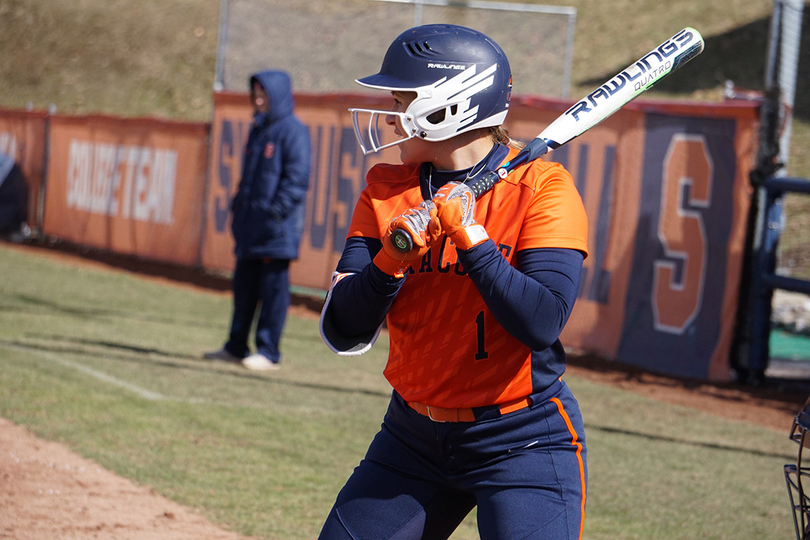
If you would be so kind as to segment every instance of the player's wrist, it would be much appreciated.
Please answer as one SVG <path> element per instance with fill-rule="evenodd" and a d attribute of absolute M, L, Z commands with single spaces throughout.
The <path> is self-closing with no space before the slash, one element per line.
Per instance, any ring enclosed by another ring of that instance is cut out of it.
<path fill-rule="evenodd" d="M 459 228 L 448 235 L 457 249 L 467 250 L 477 246 L 490 239 L 486 230 L 481 224 L 473 223 L 467 226 Z"/>
<path fill-rule="evenodd" d="M 412 262 L 402 260 L 401 257 L 395 257 L 389 254 L 387 250 L 383 247 L 374 258 L 372 262 L 377 268 L 386 274 L 398 278 L 402 278 L 412 265 Z"/>

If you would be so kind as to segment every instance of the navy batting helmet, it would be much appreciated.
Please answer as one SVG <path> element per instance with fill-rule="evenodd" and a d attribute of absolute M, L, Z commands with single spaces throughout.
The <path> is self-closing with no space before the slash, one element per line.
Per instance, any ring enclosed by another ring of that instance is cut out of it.
<path fill-rule="evenodd" d="M 414 137 L 430 141 L 441 141 L 473 129 L 502 125 L 507 114 L 511 93 L 511 72 L 507 57 L 497 43 L 482 33 L 462 26 L 446 24 L 432 24 L 412 28 L 400 34 L 388 48 L 379 73 L 356 80 L 359 84 L 371 88 L 390 91 L 415 92 L 416 96 L 403 113 L 365 109 L 351 109 L 356 134 L 364 153 L 374 152 Z M 403 138 L 388 144 L 382 144 L 378 128 L 379 118 L 387 115 L 398 115 L 405 132 Z M 359 120 L 363 114 L 369 115 L 367 124 Z"/>

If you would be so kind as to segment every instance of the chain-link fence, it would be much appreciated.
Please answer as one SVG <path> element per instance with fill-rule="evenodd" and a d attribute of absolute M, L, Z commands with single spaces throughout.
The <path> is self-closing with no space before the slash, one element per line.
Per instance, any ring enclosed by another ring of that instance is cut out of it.
<path fill-rule="evenodd" d="M 810 195 L 794 192 L 785 193 L 782 204 L 783 210 L 783 221 L 781 225 L 781 232 L 777 254 L 776 269 L 778 274 L 810 281 Z"/>
<path fill-rule="evenodd" d="M 810 333 L 805 328 L 810 322 L 810 252 L 807 234 L 810 211 L 810 179 L 785 178 L 797 76 L 806 63 L 800 61 L 803 9 L 804 0 L 775 0 L 768 42 L 764 98 L 760 110 L 760 128 L 756 164 L 750 176 L 754 188 L 749 225 L 736 333 L 732 363 L 740 377 L 751 382 L 759 382 L 765 377 L 779 378 L 810 379 Z"/>
<path fill-rule="evenodd" d="M 769 353 L 770 359 L 810 360 L 810 296 L 801 292 L 775 289 L 772 297 L 771 326 Z M 810 194 L 791 192 L 784 195 L 781 229 L 778 248 L 776 254 L 776 275 L 810 281 Z"/>
<path fill-rule="evenodd" d="M 568 97 L 570 78 L 575 12 L 572 8 L 556 8 L 540 11 L 543 6 L 493 2 L 464 2 L 441 0 L 401 1 L 381 0 L 221 0 L 220 39 L 217 62 L 217 90 L 246 91 L 249 77 L 254 72 L 266 69 L 281 69 L 291 73 L 295 91 L 322 92 L 360 91 L 354 79 L 378 72 L 385 50 L 401 32 L 417 24 L 450 23 L 471 27 L 488 35 L 503 48 L 509 59 L 513 74 L 513 93 Z"/>
<path fill-rule="evenodd" d="M 803 12 L 803 0 L 780 0 L 775 2 L 772 24 L 777 30 L 772 31 L 771 40 L 779 40 L 771 45 L 770 53 L 778 56 L 778 60 L 768 64 L 772 72 L 766 73 L 766 78 L 778 84 L 780 101 L 777 163 L 786 164 L 789 155 L 791 127 L 797 75 L 801 65 L 799 61 Z M 810 296 L 804 292 L 776 288 L 773 292 L 771 303 L 771 328 L 768 345 L 769 362 L 772 376 L 778 366 L 782 375 L 807 379 L 810 375 Z M 776 254 L 775 271 L 777 275 L 810 282 L 810 193 L 788 192 L 783 196 L 781 232 Z M 785 173 L 782 169 L 777 175 Z"/>

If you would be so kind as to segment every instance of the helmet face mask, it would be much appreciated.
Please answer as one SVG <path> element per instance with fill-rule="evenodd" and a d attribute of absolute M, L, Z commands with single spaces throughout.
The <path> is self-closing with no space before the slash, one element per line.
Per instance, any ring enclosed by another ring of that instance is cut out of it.
<path fill-rule="evenodd" d="M 802 410 L 795 418 L 790 434 L 790 438 L 799 445 L 797 460 L 796 464 L 785 464 L 784 470 L 791 506 L 793 513 L 795 529 L 798 540 L 810 540 L 810 492 L 805 491 L 805 482 L 810 476 L 810 467 L 802 466 L 802 456 L 804 448 L 810 448 L 810 399 L 808 399 Z"/>
<path fill-rule="evenodd" d="M 360 84 L 373 89 L 415 93 L 415 97 L 402 112 L 367 109 L 351 109 L 355 134 L 365 155 L 417 137 L 427 141 L 443 141 L 470 130 L 501 125 L 505 120 L 511 95 L 511 72 L 505 55 L 495 42 L 474 30 L 454 25 L 426 25 L 409 30 L 400 35 L 389 48 L 379 73 L 356 81 Z M 385 143 L 380 118 L 393 116 L 398 118 L 402 138 Z"/>

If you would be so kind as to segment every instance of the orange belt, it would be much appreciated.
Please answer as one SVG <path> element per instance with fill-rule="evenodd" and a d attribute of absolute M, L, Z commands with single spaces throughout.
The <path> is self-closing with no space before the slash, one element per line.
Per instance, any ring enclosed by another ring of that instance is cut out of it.
<path fill-rule="evenodd" d="M 448 409 L 431 406 L 416 402 L 407 402 L 408 406 L 418 413 L 429 418 L 435 422 L 473 422 L 477 419 L 473 408 Z M 517 400 L 494 406 L 499 408 L 501 415 L 507 414 L 513 412 L 523 409 L 531 405 L 532 401 L 528 396 Z M 478 408 L 480 410 L 487 408 Z"/>

